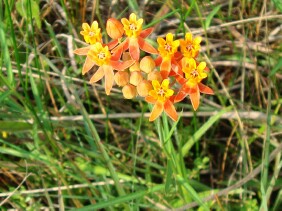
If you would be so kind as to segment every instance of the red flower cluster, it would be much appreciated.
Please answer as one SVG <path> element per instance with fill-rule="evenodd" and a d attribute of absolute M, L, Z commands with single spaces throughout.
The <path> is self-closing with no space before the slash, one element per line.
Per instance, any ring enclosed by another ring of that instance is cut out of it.
<path fill-rule="evenodd" d="M 94 21 L 90 27 L 86 22 L 82 24 L 83 31 L 80 32 L 84 37 L 85 42 L 90 44 L 87 47 L 76 49 L 74 53 L 87 56 L 82 70 L 82 74 L 86 73 L 95 65 L 99 67 L 89 81 L 93 83 L 98 81 L 105 77 L 105 91 L 108 96 L 115 82 L 121 88 L 125 99 L 131 99 L 137 96 L 144 97 L 147 102 L 154 104 L 149 120 L 154 121 L 164 111 L 172 119 L 176 121 L 178 117 L 174 104 L 181 101 L 188 96 L 190 97 L 194 110 L 197 110 L 200 100 L 200 93 L 209 94 L 213 94 L 213 90 L 200 82 L 207 77 L 208 69 L 205 62 L 199 62 L 195 59 L 199 55 L 200 47 L 201 37 L 197 37 L 193 38 L 191 33 L 186 33 L 185 39 L 174 40 L 173 34 L 168 33 L 165 39 L 160 37 L 157 39 L 158 49 L 156 49 L 144 39 L 152 33 L 153 28 L 142 29 L 143 19 L 138 19 L 133 12 L 128 19 L 124 18 L 120 21 L 113 18 L 108 19 L 106 27 L 107 33 L 112 39 L 111 42 L 104 44 L 102 38 L 101 30 L 98 26 L 97 21 Z M 143 51 L 151 55 L 140 58 L 140 51 Z"/>

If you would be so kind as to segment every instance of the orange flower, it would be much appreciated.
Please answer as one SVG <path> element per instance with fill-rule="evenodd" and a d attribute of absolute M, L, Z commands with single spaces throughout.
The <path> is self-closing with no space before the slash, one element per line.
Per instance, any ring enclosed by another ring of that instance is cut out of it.
<path fill-rule="evenodd" d="M 169 81 L 168 79 L 164 79 L 161 84 L 156 80 L 153 80 L 152 83 L 153 88 L 150 92 L 149 90 L 149 95 L 144 99 L 149 103 L 155 104 L 149 118 L 149 121 L 153 121 L 160 116 L 160 114 L 164 111 L 169 117 L 175 121 L 177 120 L 178 116 L 174 106 L 171 100 L 170 99 L 174 93 L 173 89 L 169 89 Z"/>
<path fill-rule="evenodd" d="M 98 22 L 96 21 L 94 21 L 91 26 L 91 27 L 87 24 L 89 23 L 83 23 L 82 25 L 83 31 L 80 31 L 80 34 L 84 36 L 84 38 L 85 42 L 91 44 L 95 44 L 97 42 L 102 42 L 102 37 L 101 30 L 98 26 Z"/>
<path fill-rule="evenodd" d="M 195 58 L 198 54 L 200 50 L 200 45 L 202 38 L 200 37 L 194 37 L 196 38 L 192 39 L 192 34 L 190 33 L 186 33 L 185 36 L 185 40 L 181 39 L 180 41 L 180 45 L 181 51 L 182 52 L 184 57 L 191 58 Z"/>
<path fill-rule="evenodd" d="M 181 61 L 182 65 L 182 70 L 185 75 L 185 78 L 179 77 L 178 75 L 177 79 L 182 85 L 181 89 L 175 97 L 173 102 L 179 102 L 183 100 L 187 95 L 189 95 L 194 111 L 195 109 L 196 111 L 199 106 L 200 100 L 200 93 L 209 94 L 214 94 L 213 90 L 210 88 L 201 83 L 202 79 L 206 78 L 207 76 L 207 70 L 206 63 L 201 61 L 198 65 L 196 62 L 193 58 L 188 59 L 184 57 Z"/>
<path fill-rule="evenodd" d="M 137 20 L 136 18 L 137 18 L 135 14 L 131 13 L 129 17 L 129 20 L 125 18 L 122 18 L 121 21 L 123 25 L 123 28 L 127 37 L 118 47 L 114 49 L 114 51 L 119 53 L 115 54 L 120 57 L 122 53 L 128 49 L 130 54 L 131 58 L 137 61 L 139 60 L 140 54 L 140 49 L 148 53 L 154 54 L 158 53 L 156 49 L 144 40 L 144 39 L 152 33 L 153 29 L 154 28 L 149 28 L 145 30 L 142 30 L 143 19 L 141 18 Z M 117 26 L 117 30 L 119 30 L 120 26 Z"/>
<path fill-rule="evenodd" d="M 114 70 L 122 71 L 130 66 L 135 62 L 134 60 L 130 60 L 123 62 L 118 61 L 112 59 L 112 56 L 108 48 L 108 45 L 103 47 L 101 43 L 98 42 L 93 45 L 92 45 L 87 54 L 87 58 L 85 63 L 84 66 L 89 67 L 87 66 L 92 66 L 96 65 L 100 67 L 98 69 L 90 79 L 90 83 L 93 83 L 98 81 L 104 77 L 105 75 L 105 90 L 107 95 L 109 95 L 114 82 Z M 91 69 L 91 67 L 88 71 L 83 70 L 84 74 Z"/>
<path fill-rule="evenodd" d="M 160 55 L 162 59 L 160 67 L 160 70 L 164 78 L 167 78 L 171 70 L 172 64 L 177 62 L 172 61 L 175 54 L 180 43 L 179 40 L 173 40 L 173 35 L 172 33 L 168 33 L 166 36 L 166 40 L 160 37 L 157 40 L 157 41 L 159 45 L 158 50 Z"/>

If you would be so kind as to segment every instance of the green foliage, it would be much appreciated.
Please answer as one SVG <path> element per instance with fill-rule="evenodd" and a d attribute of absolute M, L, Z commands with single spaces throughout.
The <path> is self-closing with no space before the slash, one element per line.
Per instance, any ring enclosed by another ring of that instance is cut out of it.
<path fill-rule="evenodd" d="M 38 3 L 36 0 L 18 0 L 16 3 L 16 9 L 19 14 L 24 18 L 26 19 L 30 18 L 34 19 L 36 24 L 39 29 L 41 29 L 41 27 L 40 10 Z"/>

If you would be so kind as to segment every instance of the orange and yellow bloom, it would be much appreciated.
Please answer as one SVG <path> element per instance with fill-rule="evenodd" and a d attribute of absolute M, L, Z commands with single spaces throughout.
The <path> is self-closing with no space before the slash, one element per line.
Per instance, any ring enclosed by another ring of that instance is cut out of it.
<path fill-rule="evenodd" d="M 112 40 L 107 43 L 103 43 L 102 34 L 97 21 L 94 21 L 90 26 L 86 23 L 81 24 L 83 31 L 80 32 L 88 46 L 76 49 L 74 53 L 78 55 L 82 55 L 86 57 L 82 70 L 83 75 L 89 72 L 93 69 L 94 73 L 90 79 L 90 83 L 95 83 L 104 78 L 105 82 L 105 91 L 108 96 L 112 88 L 115 84 L 121 87 L 124 98 L 131 99 L 137 96 L 142 97 L 149 103 L 154 105 L 148 121 L 155 121 L 164 111 L 174 122 L 179 118 L 175 108 L 175 105 L 186 97 L 190 98 L 194 110 L 198 109 L 200 102 L 200 93 L 209 94 L 213 94 L 213 90 L 201 82 L 208 77 L 208 69 L 205 62 L 200 62 L 196 59 L 200 51 L 201 36 L 193 38 L 192 33 L 185 33 L 185 39 L 174 39 L 173 33 L 168 33 L 165 38 L 157 37 L 158 51 L 145 40 L 152 32 L 154 28 L 141 29 L 144 22 L 142 18 L 138 18 L 133 12 L 129 17 L 118 20 L 114 18 L 108 18 L 106 26 L 106 31 L 108 35 Z M 140 58 L 141 51 L 147 52 L 146 56 Z M 156 57 L 151 55 L 156 53 Z"/>
<path fill-rule="evenodd" d="M 200 50 L 200 44 L 202 40 L 201 37 L 195 37 L 194 40 L 191 33 L 186 33 L 185 35 L 185 39 L 180 39 L 180 48 L 182 53 L 184 57 L 189 58 L 193 58 L 197 57 L 198 54 Z"/>
<path fill-rule="evenodd" d="M 172 65 L 172 61 L 175 54 L 180 44 L 180 42 L 179 40 L 175 40 L 173 39 L 173 35 L 172 33 L 168 33 L 166 36 L 166 39 L 164 39 L 160 37 L 157 40 L 157 41 L 159 45 L 158 50 L 162 61 L 160 65 L 160 70 L 164 78 L 168 77 L 170 70 L 171 72 Z"/>
<path fill-rule="evenodd" d="M 173 90 L 169 88 L 169 81 L 168 79 L 164 79 L 161 84 L 157 80 L 153 80 L 152 82 L 153 90 L 150 91 L 148 96 L 144 99 L 149 103 L 155 104 L 154 105 L 153 109 L 149 118 L 149 121 L 153 121 L 160 116 L 163 111 L 172 119 L 175 121 L 177 120 L 178 116 L 172 101 L 170 99 L 174 93 L 174 91 Z"/>

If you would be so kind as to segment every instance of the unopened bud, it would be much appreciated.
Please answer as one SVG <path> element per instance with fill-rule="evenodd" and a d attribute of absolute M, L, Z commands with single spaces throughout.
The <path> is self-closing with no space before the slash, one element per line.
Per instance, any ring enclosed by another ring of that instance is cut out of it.
<path fill-rule="evenodd" d="M 114 79 L 115 81 L 118 86 L 126 86 L 124 85 L 128 84 L 129 80 L 129 73 L 125 71 L 119 71 L 115 74 Z"/>
<path fill-rule="evenodd" d="M 131 99 L 135 97 L 137 93 L 136 91 L 136 87 L 130 84 L 125 85 L 122 89 L 122 91 L 124 98 L 129 99 Z"/>
<path fill-rule="evenodd" d="M 133 71 L 135 72 L 131 72 L 130 75 L 130 84 L 135 85 L 133 86 L 137 86 L 143 79 L 142 73 L 139 71 Z"/>
<path fill-rule="evenodd" d="M 151 72 L 150 72 L 147 77 L 147 80 L 153 81 L 154 80 L 160 81 L 158 82 L 161 83 L 163 79 L 161 75 L 160 71 L 155 70 Z"/>
<path fill-rule="evenodd" d="M 137 86 L 137 91 L 138 95 L 140 95 L 142 97 L 146 97 L 149 93 L 149 91 L 153 89 L 151 82 L 147 81 L 148 80 L 144 80 L 140 82 Z"/>
<path fill-rule="evenodd" d="M 132 73 L 134 71 L 140 71 L 140 66 L 138 61 L 136 61 L 132 66 L 131 65 L 129 69 Z"/>
<path fill-rule="evenodd" d="M 109 18 L 107 21 L 106 26 L 106 30 L 108 35 L 113 39 L 118 39 L 122 37 L 124 33 L 124 31 L 122 23 L 116 19 L 112 18 Z"/>
<path fill-rule="evenodd" d="M 152 57 L 148 56 L 145 56 L 145 57 L 141 59 L 140 64 L 140 68 L 143 72 L 148 73 L 152 72 L 155 67 L 155 62 Z"/>

